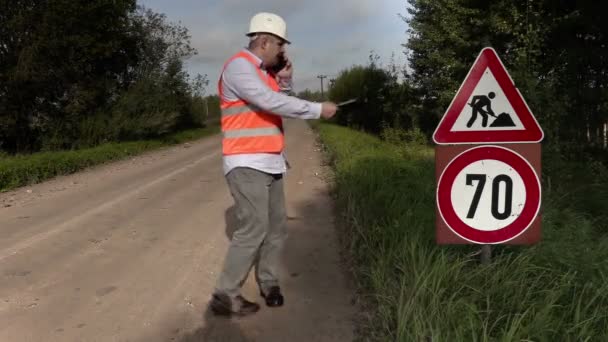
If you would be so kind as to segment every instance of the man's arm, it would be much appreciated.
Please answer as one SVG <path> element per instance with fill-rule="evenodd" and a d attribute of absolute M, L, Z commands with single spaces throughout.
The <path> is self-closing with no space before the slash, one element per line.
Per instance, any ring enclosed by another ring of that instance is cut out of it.
<path fill-rule="evenodd" d="M 492 115 L 493 116 L 495 116 L 495 114 L 492 109 L 491 106 L 491 102 L 490 104 L 489 100 L 486 106 L 486 111 Z"/>
<path fill-rule="evenodd" d="M 259 76 L 255 67 L 249 62 L 242 58 L 237 58 L 228 64 L 223 74 L 222 79 L 225 94 L 228 100 L 235 96 L 232 100 L 241 99 L 265 111 L 286 117 L 305 119 L 319 119 L 321 112 L 322 104 L 307 101 L 278 92 L 273 91 Z"/>

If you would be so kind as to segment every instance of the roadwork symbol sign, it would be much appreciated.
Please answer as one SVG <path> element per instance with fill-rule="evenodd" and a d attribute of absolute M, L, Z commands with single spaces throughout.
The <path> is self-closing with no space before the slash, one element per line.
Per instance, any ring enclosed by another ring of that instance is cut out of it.
<path fill-rule="evenodd" d="M 459 144 L 539 142 L 543 139 L 543 132 L 539 125 L 496 53 L 492 48 L 484 48 L 480 53 L 434 133 L 433 138 L 437 144 Z"/>

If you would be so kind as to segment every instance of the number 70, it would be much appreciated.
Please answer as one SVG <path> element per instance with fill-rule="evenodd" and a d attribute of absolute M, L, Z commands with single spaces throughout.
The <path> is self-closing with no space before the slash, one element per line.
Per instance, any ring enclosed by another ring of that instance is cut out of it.
<path fill-rule="evenodd" d="M 499 220 L 505 220 L 511 215 L 512 209 L 513 187 L 513 181 L 508 175 L 501 174 L 493 178 L 492 184 L 491 207 L 491 212 L 494 217 Z M 466 185 L 473 185 L 473 181 L 477 181 L 477 185 L 470 208 L 467 214 L 467 218 L 470 219 L 474 218 L 476 212 L 479 204 L 480 199 L 484 189 L 487 177 L 485 174 L 466 174 Z M 500 187 L 500 183 L 504 182 L 505 186 L 505 196 L 504 209 L 501 213 L 498 207 L 499 203 Z"/>

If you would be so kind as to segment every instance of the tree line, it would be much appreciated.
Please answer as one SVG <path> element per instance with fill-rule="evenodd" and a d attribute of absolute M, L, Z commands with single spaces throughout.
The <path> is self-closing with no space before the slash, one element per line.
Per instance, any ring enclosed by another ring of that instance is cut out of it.
<path fill-rule="evenodd" d="M 165 16 L 137 5 L 136 0 L 2 0 L 0 4 L 0 149 L 9 153 L 18 153 L 87 147 L 105 142 L 151 138 L 186 128 L 202 126 L 206 108 L 203 99 L 207 78 L 199 75 L 191 79 L 183 68 L 183 60 L 197 53 L 190 45 L 190 36 L 186 28 L 168 22 Z"/>
<path fill-rule="evenodd" d="M 408 25 L 408 36 L 403 46 L 408 62 L 406 68 L 397 68 L 393 65 L 378 67 L 377 57 L 370 56 L 370 64 L 363 66 L 355 66 L 341 72 L 329 94 L 330 98 L 338 101 L 353 97 L 359 97 L 359 106 L 343 110 L 337 115 L 337 122 L 360 128 L 373 133 L 380 133 L 385 126 L 421 130 L 429 139 L 477 56 L 483 47 L 489 46 L 495 49 L 545 131 L 545 143 L 576 156 L 582 150 L 597 152 L 604 157 L 607 146 L 608 108 L 608 22 L 601 17 L 608 9 L 608 5 L 601 1 L 529 0 L 407 0 L 407 14 L 401 17 Z"/>
<path fill-rule="evenodd" d="M 103 142 L 151 138 L 186 128 L 203 126 L 206 118 L 219 119 L 218 96 L 205 96 L 206 76 L 190 78 L 183 68 L 183 60 L 195 54 L 187 28 L 168 22 L 165 16 L 137 5 L 135 0 L 0 0 L 0 149 L 10 153 L 21 153 L 92 146 Z M 339 101 L 357 97 L 358 103 L 341 109 L 336 118 L 337 122 L 380 135 L 387 127 L 419 131 L 429 138 L 482 47 L 491 46 L 496 50 L 545 131 L 545 141 L 577 154 L 580 149 L 606 151 L 608 112 L 607 42 L 608 22 L 600 17 L 608 8 L 601 1 L 529 0 L 506 1 L 460 0 L 407 0 L 407 14 L 402 17 L 409 31 L 403 45 L 408 67 L 380 64 L 376 55 L 370 53 L 369 64 L 340 71 L 328 92 L 331 100 Z M 298 95 L 321 101 L 317 93 L 305 91 Z"/>

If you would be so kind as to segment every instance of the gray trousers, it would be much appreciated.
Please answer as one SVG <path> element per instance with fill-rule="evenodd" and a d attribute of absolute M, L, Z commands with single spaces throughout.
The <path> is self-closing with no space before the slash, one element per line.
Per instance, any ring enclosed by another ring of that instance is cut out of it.
<path fill-rule="evenodd" d="M 235 168 L 226 175 L 228 185 L 235 202 L 235 206 L 238 225 L 234 231 L 222 271 L 216 285 L 216 293 L 223 293 L 233 298 L 240 294 L 240 289 L 254 263 L 256 271 L 256 280 L 261 290 L 265 292 L 272 286 L 278 285 L 279 278 L 278 273 L 282 248 L 287 236 L 285 202 L 283 180 L 282 175 L 273 175 L 249 168 Z"/>

